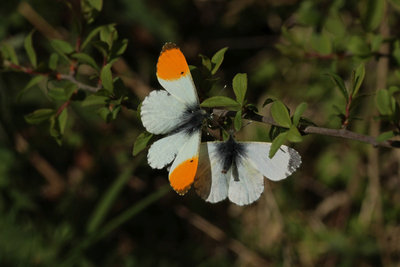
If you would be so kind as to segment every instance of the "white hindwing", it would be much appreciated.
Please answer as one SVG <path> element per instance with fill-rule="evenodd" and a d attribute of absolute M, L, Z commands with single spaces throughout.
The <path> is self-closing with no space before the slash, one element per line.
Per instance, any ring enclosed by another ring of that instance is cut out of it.
<path fill-rule="evenodd" d="M 252 164 L 266 177 L 271 180 L 276 181 L 284 179 L 290 175 L 300 166 L 301 162 L 301 157 L 297 151 L 284 145 L 281 146 L 276 153 L 273 158 L 269 158 L 269 151 L 272 143 L 258 142 L 241 142 L 246 147 L 247 156 Z"/>

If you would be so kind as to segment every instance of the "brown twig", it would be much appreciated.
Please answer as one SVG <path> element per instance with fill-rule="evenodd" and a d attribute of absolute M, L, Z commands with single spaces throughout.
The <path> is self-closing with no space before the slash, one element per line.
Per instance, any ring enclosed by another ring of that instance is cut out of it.
<path fill-rule="evenodd" d="M 347 139 L 354 140 L 373 145 L 375 147 L 400 148 L 400 141 L 394 140 L 387 140 L 382 142 L 378 142 L 375 137 L 361 134 L 345 129 L 335 129 L 313 126 L 306 126 L 302 127 L 299 127 L 299 131 L 304 134 L 315 134 L 329 136 L 337 137 Z M 257 114 L 249 114 L 244 118 L 251 120 L 261 122 L 276 126 L 280 126 L 270 117 L 264 116 Z M 234 116 L 234 112 L 230 111 L 222 110 L 218 109 L 214 109 L 213 113 L 219 116 Z"/>
<path fill-rule="evenodd" d="M 101 89 L 101 84 L 100 84 L 97 86 L 96 87 L 85 84 L 79 81 L 72 75 L 62 74 L 58 74 L 57 77 L 58 79 L 63 80 L 67 80 L 73 83 L 79 87 L 80 89 L 95 93 Z"/>

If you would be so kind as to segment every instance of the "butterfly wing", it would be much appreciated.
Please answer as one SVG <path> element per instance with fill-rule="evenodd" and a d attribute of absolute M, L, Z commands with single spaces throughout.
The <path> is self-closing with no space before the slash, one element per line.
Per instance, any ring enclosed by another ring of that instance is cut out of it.
<path fill-rule="evenodd" d="M 180 49 L 175 44 L 171 43 L 166 43 L 163 47 L 158 60 L 157 67 L 157 77 L 159 82 L 162 86 L 167 91 L 181 101 L 187 104 L 192 105 L 198 105 L 199 102 L 195 87 L 188 65 L 184 56 Z"/>
<path fill-rule="evenodd" d="M 241 206 L 250 204 L 257 200 L 261 195 L 264 190 L 264 179 L 263 175 L 255 167 L 246 156 L 239 155 L 236 159 L 236 166 L 237 170 L 234 170 L 235 166 L 232 166 L 228 173 L 230 175 L 229 184 L 229 188 L 228 197 L 230 201 L 236 204 Z M 237 178 L 234 172 L 237 171 Z"/>
<path fill-rule="evenodd" d="M 182 146 L 177 154 L 176 158 L 173 163 L 170 169 L 169 176 L 169 180 L 172 188 L 178 193 L 183 195 L 189 190 L 194 181 L 199 159 L 199 150 L 201 135 L 201 130 L 197 130 L 190 134 L 184 133 L 189 137 L 184 144 L 174 144 Z"/>
<path fill-rule="evenodd" d="M 209 202 L 214 203 L 219 202 L 227 198 L 228 194 L 228 189 L 230 174 L 226 173 L 223 173 L 223 165 L 221 156 L 218 152 L 217 148 L 217 144 L 222 142 L 209 142 L 200 144 L 199 164 L 194 185 L 197 194 L 205 200 Z"/>
<path fill-rule="evenodd" d="M 187 142 L 190 136 L 183 132 L 178 132 L 160 139 L 153 143 L 149 149 L 147 157 L 149 165 L 153 168 L 160 169 L 171 163 L 176 156 L 179 150 L 179 144 L 183 144 Z"/>
<path fill-rule="evenodd" d="M 287 177 L 293 173 L 301 164 L 301 157 L 297 151 L 284 145 L 281 146 L 276 153 L 273 158 L 269 158 L 269 151 L 272 143 L 260 142 L 240 142 L 245 146 L 246 150 L 246 154 L 249 161 L 256 169 L 266 177 L 271 180 L 276 181 L 281 180 Z"/>
<path fill-rule="evenodd" d="M 157 90 L 151 92 L 144 100 L 141 107 L 141 119 L 144 126 L 148 132 L 155 134 L 165 134 L 170 132 L 176 128 L 180 124 L 183 117 L 186 109 L 186 105 L 171 95 L 167 92 L 163 90 Z"/>

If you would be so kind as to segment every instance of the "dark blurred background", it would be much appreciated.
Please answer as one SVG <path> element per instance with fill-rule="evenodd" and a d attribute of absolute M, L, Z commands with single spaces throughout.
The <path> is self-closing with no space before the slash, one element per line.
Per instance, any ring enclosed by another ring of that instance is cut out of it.
<path fill-rule="evenodd" d="M 123 108 L 116 119 L 107 123 L 91 108 L 72 103 L 68 108 L 68 122 L 61 146 L 48 133 L 49 124 L 29 125 L 23 117 L 36 109 L 55 105 L 46 94 L 46 84 L 37 84 L 18 97 L 32 76 L 25 73 L 3 70 L 0 75 L 0 266 L 173 266 L 398 266 L 400 259 L 400 152 L 395 149 L 378 149 L 366 144 L 338 138 L 314 135 L 305 136 L 303 142 L 292 145 L 301 154 L 303 162 L 299 170 L 287 179 L 276 183 L 266 180 L 265 192 L 257 202 L 247 207 L 239 207 L 226 201 L 216 204 L 206 203 L 191 190 L 186 196 L 178 196 L 168 185 L 167 170 L 152 170 L 146 163 L 146 150 L 133 158 L 132 147 L 137 136 L 144 130 L 134 109 Z M 132 101 L 136 106 L 152 88 L 160 89 L 155 74 L 156 62 L 163 43 L 172 41 L 180 46 L 190 65 L 201 66 L 200 54 L 211 56 L 222 47 L 229 47 L 218 75 L 219 79 L 216 92 L 232 96 L 231 81 L 237 72 L 248 72 L 248 101 L 258 107 L 261 114 L 270 114 L 261 104 L 269 97 L 277 97 L 293 110 L 301 101 L 309 104 L 304 116 L 323 127 L 341 128 L 341 121 L 337 110 L 343 108 L 344 100 L 326 73 L 335 72 L 348 81 L 354 68 L 362 61 L 366 61 L 366 77 L 361 90 L 365 96 L 354 110 L 350 130 L 375 136 L 387 129 L 388 125 L 376 121 L 375 90 L 399 84 L 400 78 L 395 43 L 399 33 L 399 1 L 387 1 L 205 0 L 183 1 L 105 0 L 102 10 L 83 33 L 99 25 L 116 23 L 119 38 L 127 38 L 129 42 L 127 50 L 113 67 L 114 74 L 122 79 L 132 94 Z M 14 0 L 0 2 L 0 42 L 13 46 L 22 66 L 29 62 L 24 50 L 24 38 L 35 27 L 33 42 L 39 62 L 48 60 L 50 47 L 46 38 L 59 37 L 74 44 L 80 30 L 75 8 L 80 1 L 33 0 L 25 2 Z M 253 122 L 236 135 L 238 139 L 269 141 L 267 125 Z M 384 8 L 379 19 L 373 12 L 383 4 Z M 196 81 L 201 99 L 206 97 L 200 84 Z M 389 44 L 384 56 L 378 55 Z"/>

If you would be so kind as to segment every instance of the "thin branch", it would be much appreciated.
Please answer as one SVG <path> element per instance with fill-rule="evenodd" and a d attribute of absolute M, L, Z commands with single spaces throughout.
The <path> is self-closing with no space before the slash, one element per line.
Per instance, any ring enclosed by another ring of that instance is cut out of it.
<path fill-rule="evenodd" d="M 79 87 L 77 88 L 81 88 L 80 89 L 95 93 L 101 89 L 101 86 L 99 85 L 96 87 L 85 84 L 77 80 L 74 76 L 65 74 L 59 74 L 58 73 L 57 78 L 63 80 L 67 80 L 73 83 Z"/>
<path fill-rule="evenodd" d="M 77 80 L 73 75 L 73 72 L 72 74 L 50 73 L 39 72 L 35 71 L 31 68 L 18 65 L 15 64 L 7 60 L 3 60 L 3 66 L 16 70 L 32 75 L 39 75 L 49 77 L 47 76 L 54 75 L 59 80 L 67 80 L 73 83 L 79 87 L 77 88 L 84 90 L 95 93 L 101 89 L 101 84 L 98 84 L 98 86 L 93 86 L 85 84 Z"/>
<path fill-rule="evenodd" d="M 387 140 L 382 142 L 378 142 L 375 137 L 361 134 L 344 129 L 335 129 L 313 126 L 307 126 L 303 127 L 299 127 L 299 131 L 304 134 L 315 134 L 329 136 L 337 137 L 346 139 L 355 140 L 361 142 L 370 144 L 376 147 L 396 148 L 400 148 L 400 141 L 396 140 Z M 270 117 L 264 116 L 257 114 L 250 114 L 244 117 L 246 119 L 261 122 L 276 126 L 280 126 Z M 217 109 L 213 109 L 213 113 L 219 116 L 233 116 L 235 115 L 233 111 L 229 111 Z"/>

